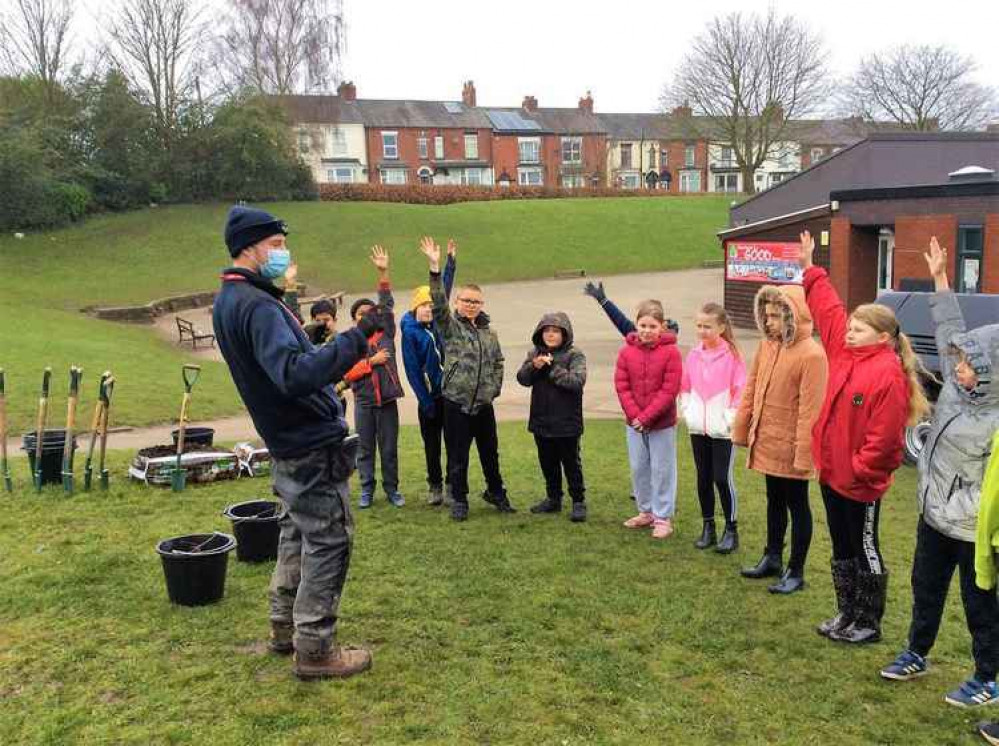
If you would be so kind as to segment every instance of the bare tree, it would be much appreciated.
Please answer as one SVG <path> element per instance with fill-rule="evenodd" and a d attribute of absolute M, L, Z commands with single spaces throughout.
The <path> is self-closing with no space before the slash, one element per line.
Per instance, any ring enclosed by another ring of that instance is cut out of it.
<path fill-rule="evenodd" d="M 917 45 L 902 45 L 880 53 L 876 52 L 862 59 L 843 93 L 843 106 L 848 114 L 861 116 L 866 120 L 887 120 L 917 131 L 940 130 L 967 130 L 984 128 L 997 110 L 995 90 L 971 80 L 977 68 L 973 59 L 945 46 Z"/>
<path fill-rule="evenodd" d="M 65 66 L 69 42 L 69 30 L 74 14 L 73 0 L 12 0 L 11 9 L 0 22 L 0 48 L 3 61 L 9 72 L 16 74 L 26 72 L 37 77 L 47 85 L 56 82 Z"/>
<path fill-rule="evenodd" d="M 696 132 L 709 140 L 731 146 L 734 158 L 742 174 L 744 191 L 755 192 L 754 172 L 767 160 L 781 155 L 790 136 L 788 120 L 810 114 L 824 105 L 829 89 L 826 56 L 821 38 L 792 16 L 779 17 L 772 8 L 766 15 L 734 13 L 713 19 L 704 31 L 694 39 L 673 80 L 664 90 L 662 101 L 667 108 L 680 104 L 690 107 L 699 119 L 689 121 Z"/>
<path fill-rule="evenodd" d="M 132 83 L 144 93 L 152 107 L 162 137 L 168 144 L 177 125 L 179 113 L 193 86 L 198 44 L 204 34 L 199 12 L 194 0 L 122 0 L 110 25 L 111 49 L 116 63 L 128 76 Z"/>
<path fill-rule="evenodd" d="M 304 91 L 331 91 L 339 81 L 339 65 L 345 42 L 345 30 L 342 0 L 228 0 L 229 14 L 220 44 L 221 50 L 220 59 L 227 74 L 228 84 L 233 87 L 248 87 L 264 93 L 286 94 Z"/>

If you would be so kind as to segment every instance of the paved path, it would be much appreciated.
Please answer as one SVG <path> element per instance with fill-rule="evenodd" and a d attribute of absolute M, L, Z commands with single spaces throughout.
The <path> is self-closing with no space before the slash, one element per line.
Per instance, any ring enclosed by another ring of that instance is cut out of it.
<path fill-rule="evenodd" d="M 499 335 L 507 360 L 503 393 L 495 405 L 497 417 L 500 421 L 527 420 L 529 408 L 529 390 L 516 383 L 515 375 L 530 346 L 529 338 L 542 314 L 551 310 L 566 311 L 572 320 L 576 345 L 586 353 L 588 362 L 588 379 L 584 401 L 584 416 L 596 418 L 617 418 L 621 416 L 612 381 L 616 354 L 622 343 L 621 337 L 594 300 L 581 293 L 585 280 L 576 278 L 496 284 L 483 287 L 487 310 Z M 684 353 L 694 342 L 694 317 L 702 302 L 723 299 L 723 273 L 719 268 L 613 276 L 606 279 L 605 288 L 610 298 L 629 314 L 643 298 L 658 298 L 664 303 L 668 315 L 679 320 L 681 327 L 680 343 Z M 149 445 L 170 442 L 174 424 L 112 433 L 109 437 L 109 448 L 136 450 Z M 257 436 L 249 417 L 244 415 L 207 422 L 191 422 L 193 426 L 213 427 L 219 441 L 255 440 Z M 416 401 L 407 386 L 407 396 L 399 403 L 402 424 L 417 424 Z M 176 342 L 176 325 L 172 314 L 158 319 L 154 331 L 172 342 Z M 209 309 L 199 309 L 181 314 L 202 329 L 211 329 Z M 737 329 L 737 340 L 748 359 L 755 347 L 756 333 Z M 411 290 L 406 289 L 395 294 L 400 318 L 408 307 Z M 195 353 L 206 359 L 222 359 L 216 348 Z M 10 454 L 19 453 L 20 438 L 11 441 Z M 345 298 L 346 309 L 358 295 Z"/>

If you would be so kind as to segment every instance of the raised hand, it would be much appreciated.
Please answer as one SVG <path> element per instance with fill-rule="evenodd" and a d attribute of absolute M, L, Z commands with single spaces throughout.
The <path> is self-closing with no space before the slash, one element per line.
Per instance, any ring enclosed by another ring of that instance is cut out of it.
<path fill-rule="evenodd" d="M 803 269 L 807 269 L 813 265 L 813 259 L 815 248 L 815 243 L 814 239 L 809 231 L 805 229 L 799 236 L 801 250 L 799 258 L 799 264 Z"/>
<path fill-rule="evenodd" d="M 441 251 L 439 245 L 434 241 L 432 237 L 424 236 L 421 240 L 419 247 L 421 252 L 427 257 L 431 272 L 439 272 Z"/>
<path fill-rule="evenodd" d="M 290 288 L 294 288 L 296 284 L 297 278 L 298 268 L 296 263 L 290 263 L 284 275 L 285 281 L 285 287 Z"/>
<path fill-rule="evenodd" d="M 453 238 L 449 238 L 447 245 L 447 252 L 448 256 L 453 258 L 457 256 L 456 255 L 458 247 L 456 242 Z"/>
<path fill-rule="evenodd" d="M 584 286 L 583 293 L 593 298 L 602 303 L 606 298 L 606 294 L 605 294 L 602 281 L 595 283 L 588 281 Z"/>
<path fill-rule="evenodd" d="M 940 246 L 937 238 L 933 236 L 930 242 L 929 253 L 923 253 L 931 276 L 935 278 L 941 275 L 946 276 L 947 258 L 947 249 Z"/>
<path fill-rule="evenodd" d="M 389 265 L 389 254 L 384 248 L 379 245 L 375 245 L 371 249 L 370 259 L 380 273 L 384 273 L 388 271 Z"/>

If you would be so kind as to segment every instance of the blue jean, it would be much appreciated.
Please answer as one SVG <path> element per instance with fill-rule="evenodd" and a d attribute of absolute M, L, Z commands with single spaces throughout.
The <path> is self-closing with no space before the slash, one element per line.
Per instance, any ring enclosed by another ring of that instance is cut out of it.
<path fill-rule="evenodd" d="M 642 512 L 650 512 L 658 519 L 672 518 L 675 511 L 677 484 L 676 461 L 676 427 L 643 432 L 639 432 L 629 425 L 626 429 L 627 443 L 633 490 L 638 508 Z"/>

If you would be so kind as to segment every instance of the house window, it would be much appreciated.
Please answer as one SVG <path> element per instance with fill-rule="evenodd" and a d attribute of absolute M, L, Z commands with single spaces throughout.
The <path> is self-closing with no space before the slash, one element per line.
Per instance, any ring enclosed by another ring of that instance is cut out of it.
<path fill-rule="evenodd" d="M 789 149 L 785 149 L 780 152 L 778 162 L 780 169 L 789 170 L 794 168 L 794 159 L 796 154 Z"/>
<path fill-rule="evenodd" d="M 983 257 L 983 228 L 979 225 L 973 226 L 959 226 L 958 230 L 957 253 L 957 292 L 966 293 L 981 293 L 981 281 Z"/>
<path fill-rule="evenodd" d="M 383 157 L 386 159 L 398 159 L 398 136 L 397 132 L 381 132 L 382 137 Z"/>
<path fill-rule="evenodd" d="M 406 169 L 386 169 L 381 171 L 381 180 L 383 184 L 388 184 L 397 185 L 406 183 Z"/>
<path fill-rule="evenodd" d="M 435 159 L 440 160 L 444 160 L 444 138 L 441 136 L 435 136 L 434 141 L 434 145 Z"/>
<path fill-rule="evenodd" d="M 539 163 L 540 141 L 538 138 L 518 138 L 519 158 L 519 163 Z"/>
<path fill-rule="evenodd" d="M 771 186 L 779 183 L 783 181 L 786 175 L 782 173 L 770 173 L 770 182 Z"/>
<path fill-rule="evenodd" d="M 632 174 L 626 174 L 622 176 L 622 187 L 628 189 L 638 189 L 640 186 L 640 178 L 638 174 L 630 173 Z"/>
<path fill-rule="evenodd" d="M 298 130 L 298 145 L 300 153 L 308 153 L 310 148 L 310 137 L 308 131 L 303 128 Z"/>
<path fill-rule="evenodd" d="M 484 169 L 474 168 L 463 169 L 460 175 L 460 184 L 464 185 L 475 186 L 488 185 L 489 181 Z"/>
<path fill-rule="evenodd" d="M 632 143 L 622 143 L 620 146 L 620 167 L 623 169 L 628 169 L 632 168 Z"/>
<path fill-rule="evenodd" d="M 354 183 L 354 169 L 347 167 L 349 168 L 339 168 L 329 169 L 327 172 L 327 181 L 330 183 Z"/>
<path fill-rule="evenodd" d="M 464 137 L 464 145 L 465 159 L 474 160 L 478 159 L 478 138 L 477 134 L 466 134 Z"/>
<path fill-rule="evenodd" d="M 428 159 L 428 142 L 426 136 L 422 136 L 417 139 L 418 151 L 418 157 L 423 160 Z"/>
<path fill-rule="evenodd" d="M 429 185 L 433 183 L 433 173 L 429 167 L 424 166 L 417 170 L 417 175 L 421 184 Z"/>
<path fill-rule="evenodd" d="M 575 175 L 567 175 L 562 177 L 562 186 L 565 188 L 582 188 L 586 186 L 585 176 L 579 174 Z"/>
<path fill-rule="evenodd" d="M 518 168 L 518 184 L 522 186 L 543 186 L 543 171 L 539 168 Z"/>
<path fill-rule="evenodd" d="M 699 171 L 682 171 L 680 175 L 680 192 L 701 192 L 701 175 Z"/>
<path fill-rule="evenodd" d="M 668 166 L 668 151 L 666 146 L 662 145 L 660 148 L 660 169 L 666 169 Z"/>
<path fill-rule="evenodd" d="M 716 174 L 714 178 L 714 192 L 738 192 L 738 174 L 734 173 L 728 173 L 724 174 Z"/>
<path fill-rule="evenodd" d="M 810 152 L 810 159 L 813 164 L 817 162 L 823 158 L 824 154 L 824 150 L 821 148 L 812 148 Z"/>
<path fill-rule="evenodd" d="M 685 166 L 692 166 L 696 165 L 696 147 L 693 145 L 689 145 L 685 147 Z"/>
<path fill-rule="evenodd" d="M 720 150 L 720 155 L 719 164 L 723 167 L 732 167 L 734 163 L 733 147 L 729 146 L 722 146 Z"/>
<path fill-rule="evenodd" d="M 656 151 L 654 147 L 650 147 L 648 153 L 648 166 L 654 170 L 656 162 Z"/>
<path fill-rule="evenodd" d="M 347 154 L 347 148 L 346 131 L 338 127 L 334 127 L 330 130 L 331 146 L 331 154 L 334 156 L 342 156 Z"/>
<path fill-rule="evenodd" d="M 582 139 L 579 137 L 563 137 L 561 141 L 562 159 L 562 163 L 581 163 L 582 160 L 581 155 Z"/>

